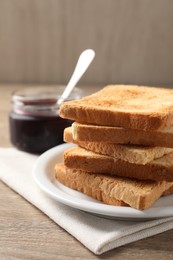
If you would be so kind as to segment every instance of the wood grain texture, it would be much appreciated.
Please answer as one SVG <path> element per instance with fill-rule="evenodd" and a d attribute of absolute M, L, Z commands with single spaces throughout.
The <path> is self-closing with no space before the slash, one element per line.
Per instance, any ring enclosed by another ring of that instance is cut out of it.
<path fill-rule="evenodd" d="M 141 259 L 147 260 L 162 259 L 171 260 L 173 255 L 172 239 L 173 235 L 173 229 L 164 233 L 126 245 L 99 256 L 95 256 L 74 238 L 57 225 L 39 210 L 29 203 L 18 194 L 1 182 L 0 183 L 0 259 L 4 260 L 23 259 L 35 260 L 38 259 L 52 259 L 50 260 L 58 259 L 62 260 L 79 259 L 115 259 L 119 260 L 130 259 L 128 260 Z M 0 105 L 0 147 L 7 147 L 11 146 L 9 139 L 8 120 L 8 115 L 11 106 L 10 101 L 11 92 L 19 88 L 29 86 L 9 85 L 0 85 L 1 100 Z M 88 86 L 83 88 L 86 94 L 93 92 L 101 87 Z"/>
<path fill-rule="evenodd" d="M 172 28 L 173 20 L 173 1 L 169 0 L 106 0 L 82 0 L 28 0 L 0 0 L 0 82 L 35 83 L 67 83 L 81 51 L 87 48 L 93 48 L 96 52 L 96 58 L 87 72 L 82 79 L 81 84 L 87 84 L 128 83 L 154 85 L 173 85 L 173 75 L 172 71 L 173 63 L 173 54 L 172 50 L 173 42 L 173 32 Z"/>

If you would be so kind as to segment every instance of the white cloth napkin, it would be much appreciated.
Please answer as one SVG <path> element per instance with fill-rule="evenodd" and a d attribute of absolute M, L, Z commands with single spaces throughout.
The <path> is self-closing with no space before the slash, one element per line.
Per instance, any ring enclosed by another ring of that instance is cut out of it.
<path fill-rule="evenodd" d="M 63 228 L 78 240 L 85 246 L 94 253 L 99 255 L 107 251 L 120 246 L 157 234 L 173 228 L 173 217 L 141 222 L 135 222 L 111 220 L 98 217 L 64 205 L 53 200 L 43 193 L 34 181 L 32 175 L 32 168 L 38 157 L 24 152 L 19 151 L 14 148 L 0 148 L 0 176 L 1 180 L 42 211 L 61 227 Z"/>

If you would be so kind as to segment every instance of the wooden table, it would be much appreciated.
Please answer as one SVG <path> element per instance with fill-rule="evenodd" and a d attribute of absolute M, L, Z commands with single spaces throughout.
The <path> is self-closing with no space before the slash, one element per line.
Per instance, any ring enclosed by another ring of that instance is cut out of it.
<path fill-rule="evenodd" d="M 74 238 L 48 218 L 48 217 L 3 183 L 1 181 L 0 186 L 0 259 L 71 259 L 130 259 L 136 260 L 137 259 L 173 259 L 173 230 L 168 231 L 158 235 L 138 241 L 116 249 L 104 254 L 101 256 L 96 256 L 87 249 Z M 8 124 L 8 114 L 10 110 L 10 98 L 11 92 L 15 89 L 20 87 L 16 85 L 0 85 L 0 147 L 10 147 Z M 92 87 L 84 88 L 88 94 L 96 89 Z"/>

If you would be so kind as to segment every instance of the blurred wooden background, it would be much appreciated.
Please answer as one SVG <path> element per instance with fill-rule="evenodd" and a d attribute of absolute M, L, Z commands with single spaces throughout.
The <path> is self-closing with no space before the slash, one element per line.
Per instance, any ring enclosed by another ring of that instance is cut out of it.
<path fill-rule="evenodd" d="M 79 55 L 86 48 L 93 48 L 96 52 L 96 58 L 87 72 L 82 79 L 80 83 L 87 84 L 127 83 L 157 85 L 165 85 L 169 86 L 173 85 L 173 0 L 56 0 L 0 0 L 0 83 L 28 83 L 63 84 L 67 83 L 73 70 Z"/>

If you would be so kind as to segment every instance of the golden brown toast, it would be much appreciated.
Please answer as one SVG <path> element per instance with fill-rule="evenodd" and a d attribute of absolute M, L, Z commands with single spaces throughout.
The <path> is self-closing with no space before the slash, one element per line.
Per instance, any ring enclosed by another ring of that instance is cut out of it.
<path fill-rule="evenodd" d="M 112 143 L 100 142 L 80 141 L 74 140 L 72 132 L 72 127 L 69 127 L 64 130 L 64 140 L 65 142 L 69 142 L 77 144 L 82 147 L 93 152 L 105 155 L 108 155 L 115 158 L 127 161 L 128 162 L 138 164 L 144 164 L 148 163 L 153 160 L 159 158 L 168 153 L 173 152 L 173 148 L 157 147 L 142 146 L 128 145 L 120 145 Z"/>
<path fill-rule="evenodd" d="M 67 167 L 81 170 L 89 172 L 109 174 L 110 175 L 115 175 L 119 176 L 139 179 L 161 181 L 165 180 L 166 181 L 173 182 L 173 152 L 166 155 L 158 159 L 156 159 L 144 165 L 131 163 L 105 155 L 101 155 L 87 150 L 83 148 L 77 146 L 67 149 L 64 153 L 64 163 Z"/>
<path fill-rule="evenodd" d="M 71 101 L 65 102 L 61 105 L 59 113 L 61 117 L 70 119 L 74 120 L 79 123 L 100 125 L 107 126 L 112 126 L 136 129 L 147 130 L 153 130 L 162 129 L 169 126 L 173 125 L 173 89 L 168 89 L 162 88 L 141 86 L 127 85 L 109 85 L 101 90 L 89 96 L 83 97 L 82 99 Z"/>
<path fill-rule="evenodd" d="M 132 144 L 149 146 L 153 146 L 168 147 L 173 148 L 173 126 L 161 130 L 149 131 L 140 130 L 134 129 L 128 129 L 120 127 L 102 126 L 82 124 L 75 122 L 72 125 L 73 138 L 77 141 L 102 142 L 116 143 L 123 144 Z"/>
<path fill-rule="evenodd" d="M 168 188 L 168 189 L 163 192 L 162 196 L 167 196 L 173 194 L 173 184 L 172 186 Z"/>
<path fill-rule="evenodd" d="M 165 190 L 172 189 L 173 183 L 162 182 L 146 181 L 132 180 L 128 178 L 115 177 L 108 176 L 101 174 L 90 173 L 76 169 L 71 169 L 66 167 L 62 164 L 56 164 L 55 169 L 55 175 L 58 180 L 63 184 L 71 188 L 79 191 L 93 198 L 108 204 L 119 206 L 130 206 L 134 208 L 142 210 L 148 208 L 162 195 Z"/>

